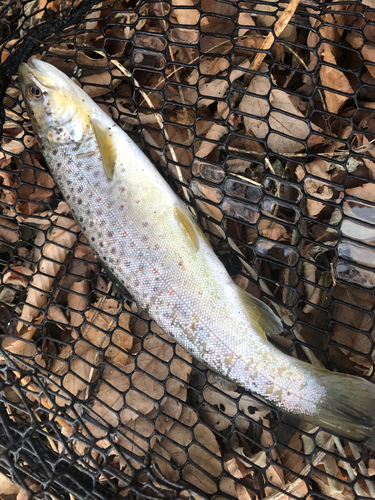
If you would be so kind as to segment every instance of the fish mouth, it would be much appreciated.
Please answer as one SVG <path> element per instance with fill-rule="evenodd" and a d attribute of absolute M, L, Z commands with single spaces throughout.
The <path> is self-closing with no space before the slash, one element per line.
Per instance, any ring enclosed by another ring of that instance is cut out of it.
<path fill-rule="evenodd" d="M 18 69 L 18 75 L 20 79 L 21 82 L 25 82 L 30 81 L 30 75 L 29 66 L 28 64 L 23 62 L 24 63 L 21 63 Z"/>
<path fill-rule="evenodd" d="M 53 88 L 55 84 L 54 80 L 47 76 L 46 71 L 48 69 L 48 65 L 45 66 L 46 63 L 35 58 L 30 58 L 28 63 L 21 63 L 18 70 L 18 74 L 21 82 L 25 84 L 35 82 L 33 83 L 38 83 L 44 87 L 49 88 Z"/>
<path fill-rule="evenodd" d="M 35 70 L 37 70 L 38 67 L 36 61 L 38 61 L 37 59 L 32 57 L 33 58 L 30 58 L 28 62 L 29 66 Z"/>

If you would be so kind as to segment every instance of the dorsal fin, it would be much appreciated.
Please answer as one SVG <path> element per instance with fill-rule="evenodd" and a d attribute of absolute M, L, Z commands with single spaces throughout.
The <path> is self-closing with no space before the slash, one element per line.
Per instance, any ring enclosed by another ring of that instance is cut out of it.
<path fill-rule="evenodd" d="M 175 207 L 174 210 L 176 218 L 183 227 L 187 234 L 191 242 L 197 251 L 199 250 L 199 242 L 197 230 L 194 226 L 193 222 L 192 222 L 188 216 L 183 210 L 183 209 L 179 207 Z"/>
<path fill-rule="evenodd" d="M 261 301 L 239 287 L 235 285 L 240 299 L 245 309 L 247 315 L 253 325 L 258 325 L 259 329 L 256 331 L 266 339 L 266 335 L 278 334 L 282 332 L 283 328 L 282 322 L 271 309 L 271 308 Z"/>
<path fill-rule="evenodd" d="M 116 149 L 114 141 L 109 127 L 105 126 L 97 120 L 91 118 L 91 123 L 96 139 L 99 149 L 102 160 L 103 166 L 105 173 L 109 179 L 113 179 L 115 165 L 116 161 Z"/>

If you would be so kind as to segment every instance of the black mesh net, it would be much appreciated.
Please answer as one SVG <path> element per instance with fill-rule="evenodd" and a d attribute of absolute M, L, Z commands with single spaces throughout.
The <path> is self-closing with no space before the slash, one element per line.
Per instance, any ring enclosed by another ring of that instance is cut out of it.
<path fill-rule="evenodd" d="M 239 388 L 222 387 L 205 367 L 195 361 L 140 310 L 130 297 L 119 292 L 100 268 L 47 170 L 29 123 L 15 77 L 19 64 L 34 54 L 69 74 L 144 149 L 180 196 L 190 205 L 236 283 L 274 307 L 285 324 L 284 334 L 269 340 L 294 356 L 329 369 L 372 378 L 374 365 L 375 167 L 373 142 L 375 135 L 375 5 L 373 0 L 349 1 L 252 2 L 208 0 L 132 1 L 7 0 L 0 2 L 0 77 L 2 142 L 0 152 L 0 320 L 2 328 L 0 362 L 0 471 L 22 487 L 18 498 L 114 499 L 119 498 L 204 498 L 254 500 L 375 498 L 375 459 L 367 446 L 345 440 L 279 412 Z"/>

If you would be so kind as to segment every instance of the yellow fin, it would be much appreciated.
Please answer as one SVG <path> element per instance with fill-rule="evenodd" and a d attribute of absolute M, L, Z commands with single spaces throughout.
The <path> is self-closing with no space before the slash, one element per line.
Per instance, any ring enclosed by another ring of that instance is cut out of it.
<path fill-rule="evenodd" d="M 179 207 L 175 207 L 174 210 L 176 218 L 183 227 L 190 239 L 192 243 L 196 250 L 200 249 L 199 248 L 199 243 L 197 230 L 194 226 L 194 224 L 190 219 L 186 213 Z"/>
<path fill-rule="evenodd" d="M 113 179 L 115 165 L 116 161 L 116 148 L 109 127 L 105 126 L 96 120 L 91 120 L 91 124 L 93 128 L 100 153 L 102 160 L 105 173 L 109 179 Z"/>
<path fill-rule="evenodd" d="M 267 338 L 266 335 L 277 334 L 281 333 L 283 329 L 283 326 L 281 321 L 271 309 L 271 308 L 264 303 L 236 285 L 237 291 L 240 299 L 244 306 L 246 314 L 254 326 L 258 325 L 259 329 L 256 330 L 262 337 Z"/>

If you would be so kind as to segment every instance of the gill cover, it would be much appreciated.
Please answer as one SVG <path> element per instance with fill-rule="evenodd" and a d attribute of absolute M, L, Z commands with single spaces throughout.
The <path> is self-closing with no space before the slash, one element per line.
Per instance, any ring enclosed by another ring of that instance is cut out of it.
<path fill-rule="evenodd" d="M 57 144 L 81 141 L 89 126 L 89 101 L 86 94 L 78 87 L 64 74 L 49 64 L 32 57 L 28 64 L 22 63 L 18 70 L 20 88 L 24 98 L 26 107 L 34 129 L 40 135 L 51 142 Z M 57 127 L 65 127 L 63 131 L 56 132 Z"/>

